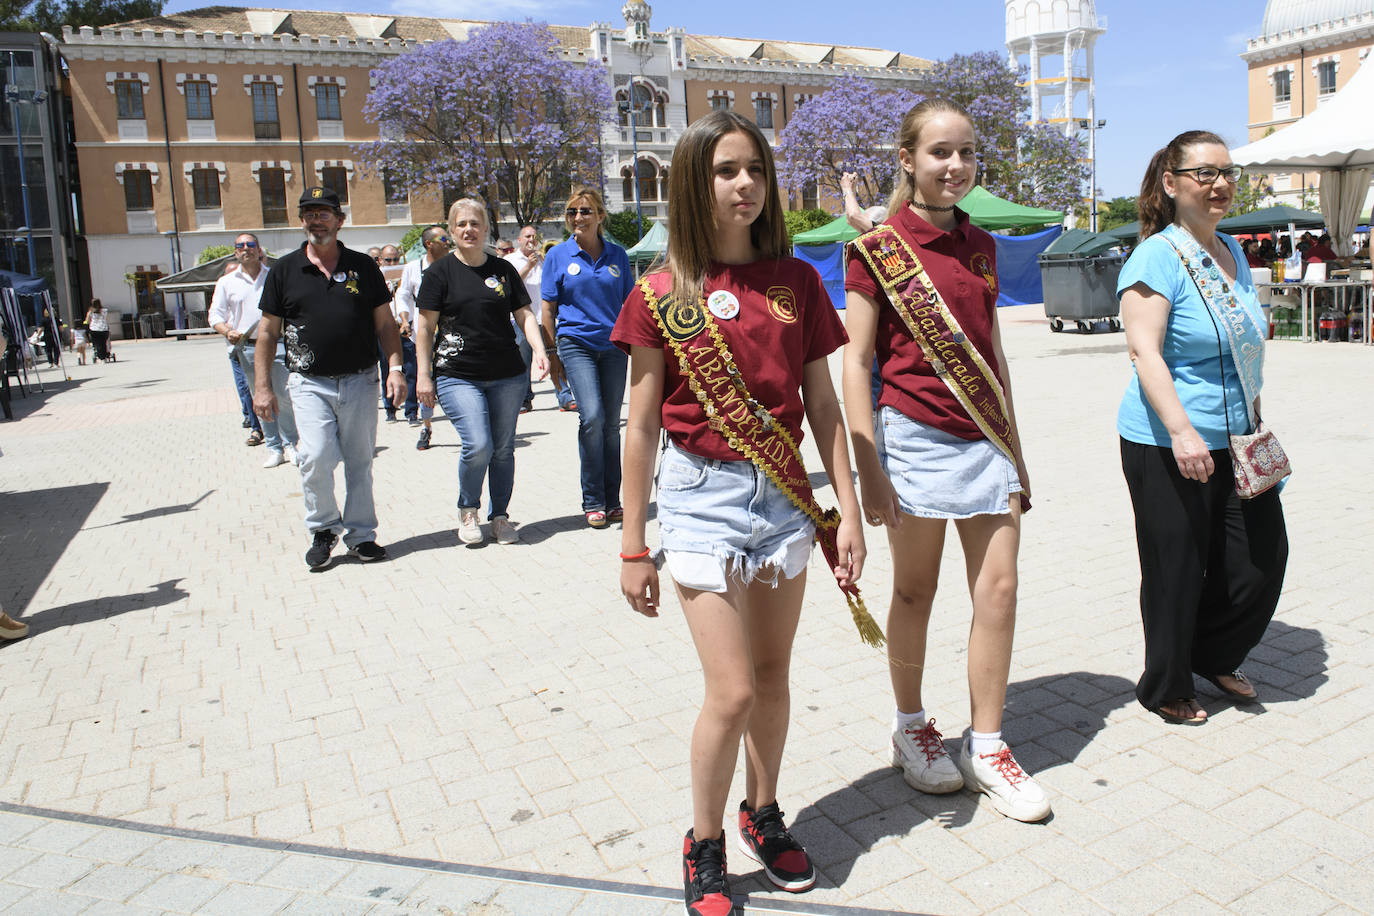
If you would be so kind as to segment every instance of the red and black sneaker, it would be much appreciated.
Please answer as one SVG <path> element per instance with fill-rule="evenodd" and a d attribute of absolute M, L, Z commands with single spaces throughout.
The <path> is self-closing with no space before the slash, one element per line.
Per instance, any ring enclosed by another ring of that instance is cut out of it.
<path fill-rule="evenodd" d="M 723 831 L 719 838 L 697 841 L 691 829 L 684 838 L 683 853 L 683 870 L 685 903 L 688 916 L 731 916 L 736 913 L 730 891 L 726 869 L 725 840 Z"/>
<path fill-rule="evenodd" d="M 784 816 L 775 801 L 754 811 L 745 800 L 740 806 L 738 819 L 739 829 L 739 847 L 744 854 L 761 865 L 770 881 L 779 888 L 793 892 L 800 892 L 810 889 L 817 879 L 814 866 L 801 844 L 792 837 L 784 822 Z"/>

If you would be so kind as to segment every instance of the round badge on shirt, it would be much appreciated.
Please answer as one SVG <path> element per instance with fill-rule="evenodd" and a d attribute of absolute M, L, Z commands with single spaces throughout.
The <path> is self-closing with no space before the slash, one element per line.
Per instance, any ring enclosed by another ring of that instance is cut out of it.
<path fill-rule="evenodd" d="M 708 309 L 717 319 L 726 320 L 733 319 L 740 311 L 739 301 L 735 295 L 726 290 L 718 290 L 710 294 L 707 300 Z"/>
<path fill-rule="evenodd" d="M 332 280 L 335 282 L 344 282 L 347 278 L 347 274 L 343 271 L 336 271 L 332 276 Z"/>
<path fill-rule="evenodd" d="M 620 276 L 620 271 L 618 267 L 614 265 L 610 265 L 607 269 L 611 276 L 618 279 Z"/>
<path fill-rule="evenodd" d="M 573 263 L 568 265 L 567 269 L 567 273 L 572 276 L 578 275 L 581 271 L 580 265 Z"/>
<path fill-rule="evenodd" d="M 498 284 L 497 278 L 493 276 L 489 276 L 484 280 L 484 284 L 491 289 L 496 289 Z"/>

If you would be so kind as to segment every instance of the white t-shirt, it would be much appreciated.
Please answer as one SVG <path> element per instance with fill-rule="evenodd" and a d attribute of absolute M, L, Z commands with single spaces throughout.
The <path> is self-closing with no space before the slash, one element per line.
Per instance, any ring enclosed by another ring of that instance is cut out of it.
<path fill-rule="evenodd" d="M 211 327 L 221 322 L 227 324 L 233 331 L 248 332 L 254 337 L 256 333 L 255 325 L 260 321 L 262 316 L 259 305 L 269 268 L 263 264 L 256 278 L 249 277 L 246 271 L 240 268 L 220 278 L 216 283 L 207 319 Z M 235 345 L 226 341 L 227 350 L 234 351 Z"/>
<path fill-rule="evenodd" d="M 523 277 L 523 282 L 529 295 L 531 302 L 530 306 L 537 320 L 541 319 L 542 311 L 541 284 L 542 278 L 542 261 Z M 516 268 L 517 272 L 523 272 L 529 260 L 518 247 L 514 252 L 506 256 L 507 260 Z"/>

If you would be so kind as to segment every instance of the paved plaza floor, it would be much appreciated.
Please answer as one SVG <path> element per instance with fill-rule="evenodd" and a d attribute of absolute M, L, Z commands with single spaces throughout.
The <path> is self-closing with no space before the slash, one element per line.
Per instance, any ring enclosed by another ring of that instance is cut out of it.
<path fill-rule="evenodd" d="M 537 386 L 536 410 L 520 419 L 512 518 L 523 525 L 522 545 L 463 547 L 455 536 L 457 433 L 441 418 L 427 453 L 406 424 L 380 424 L 374 477 L 387 562 L 365 566 L 342 556 L 325 572 L 307 571 L 299 478 L 292 467 L 262 470 L 263 449 L 246 447 L 222 342 L 197 339 L 115 343 L 119 363 L 69 368 L 72 379 L 14 402 L 17 420 L 0 424 L 0 603 L 32 627 L 28 638 L 0 646 L 0 908 L 17 913 L 434 913 L 494 916 L 680 913 L 680 843 L 690 815 L 687 744 L 702 690 L 696 656 L 670 588 L 659 620 L 636 617 L 617 595 L 619 531 L 586 529 L 579 510 L 575 416 L 557 411 L 547 382 Z M 1120 470 L 1114 415 L 1129 370 L 1122 333 L 1051 333 L 1036 306 L 1001 311 L 1035 504 L 1023 527 L 1018 632 L 1004 733 L 1021 761 L 1053 794 L 1054 817 L 1034 826 L 1003 819 L 973 795 L 920 796 L 887 764 L 891 698 L 884 655 L 859 643 L 842 600 L 814 559 L 793 665 L 793 710 L 779 802 L 820 868 L 818 887 L 799 897 L 773 890 L 739 853 L 730 857 L 736 893 L 754 913 L 1324 913 L 1374 910 L 1373 562 L 1374 524 L 1366 484 L 1374 451 L 1374 349 L 1278 341 L 1268 348 L 1264 409 L 1297 468 L 1284 497 L 1292 551 L 1277 618 L 1246 666 L 1264 703 L 1236 708 L 1203 683 L 1198 695 L 1212 717 L 1203 728 L 1168 727 L 1133 700 L 1142 655 L 1132 514 Z M 951 748 L 969 720 L 965 668 L 969 605 L 956 537 L 950 533 L 930 639 L 925 698 Z M 870 557 L 861 585 L 881 621 L 891 592 L 887 542 L 868 528 Z"/>

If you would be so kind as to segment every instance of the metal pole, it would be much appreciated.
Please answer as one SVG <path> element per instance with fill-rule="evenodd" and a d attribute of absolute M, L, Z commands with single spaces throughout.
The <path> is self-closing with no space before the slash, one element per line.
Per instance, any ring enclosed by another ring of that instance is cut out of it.
<path fill-rule="evenodd" d="M 17 75 L 14 51 L 8 52 L 10 83 L 6 88 L 6 93 L 9 98 L 15 126 L 16 148 L 21 184 L 21 200 L 27 237 L 27 256 L 30 276 L 37 276 L 29 198 L 29 188 L 27 180 L 19 102 L 19 89 L 15 82 Z"/>
<path fill-rule="evenodd" d="M 643 234 L 642 223 L 642 206 L 640 190 L 640 178 L 637 139 L 637 110 L 632 99 L 628 102 L 632 137 L 633 165 L 633 187 L 636 212 L 636 226 L 638 235 L 642 238 Z M 633 97 L 634 88 L 632 85 L 630 93 Z"/>
<path fill-rule="evenodd" d="M 1090 100 L 1089 141 L 1090 173 L 1090 231 L 1096 233 L 1098 229 L 1098 223 L 1096 177 L 1096 154 L 1095 149 L 1096 121 L 1093 117 L 1093 105 Z"/>

